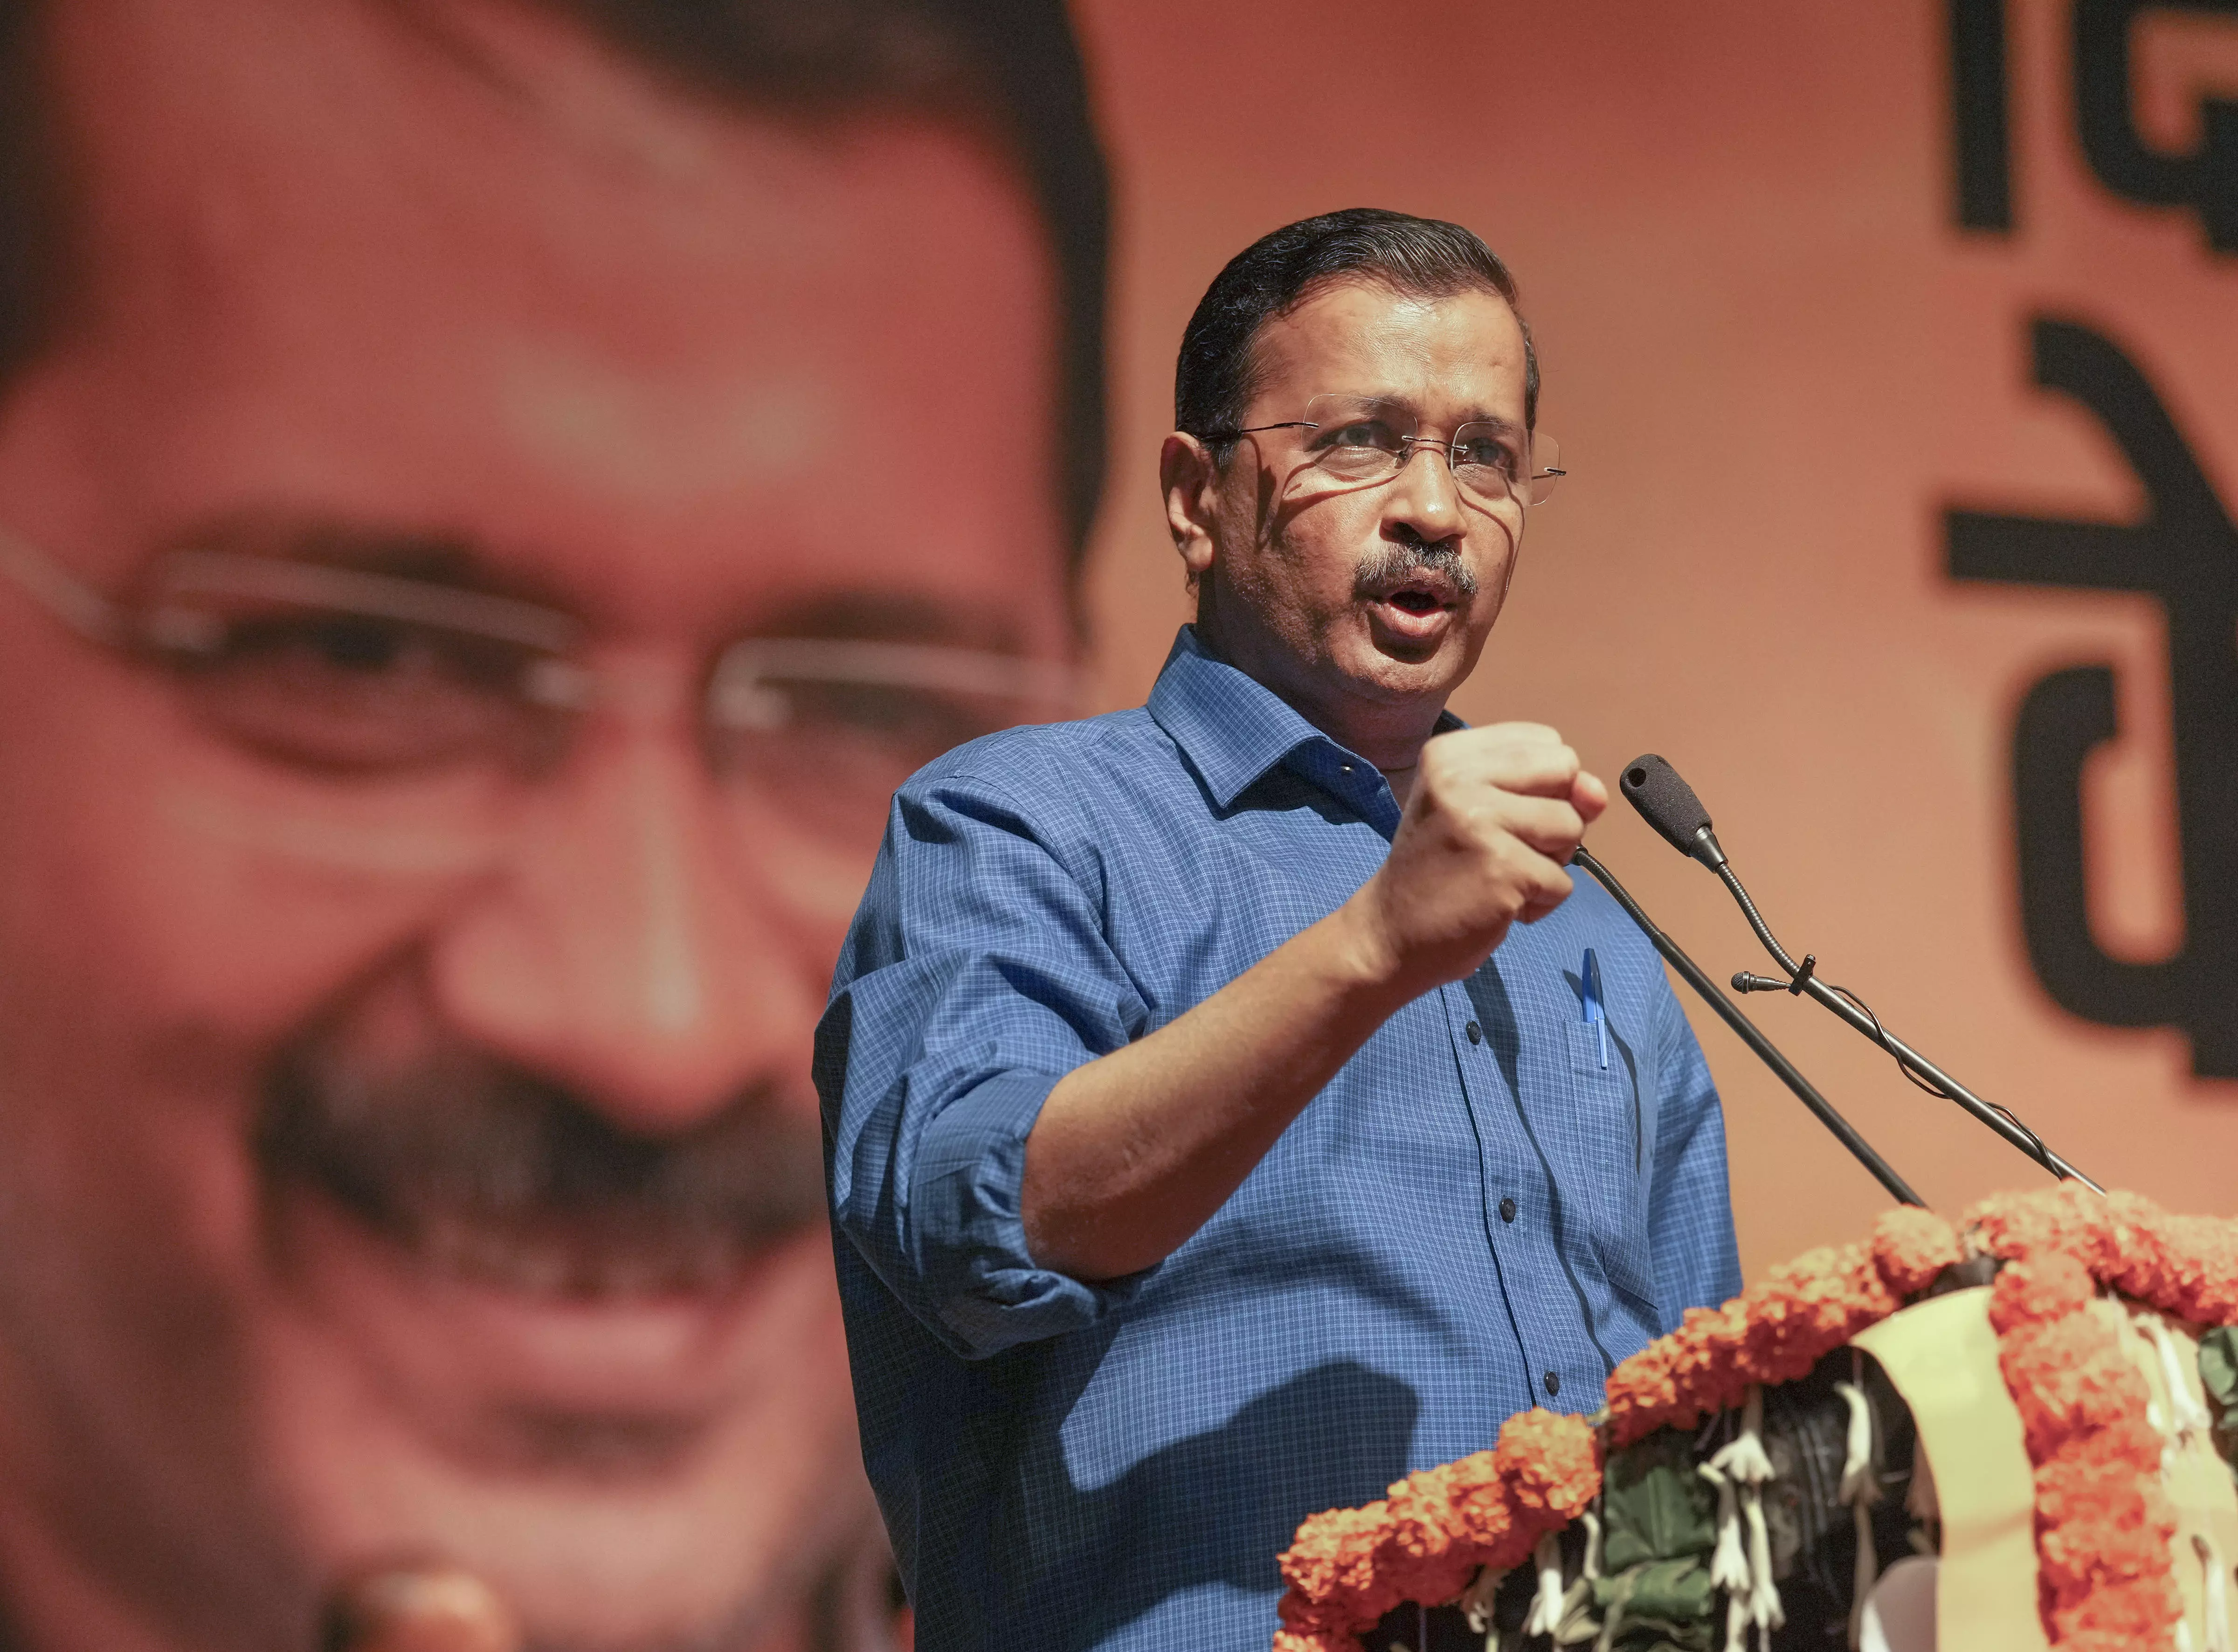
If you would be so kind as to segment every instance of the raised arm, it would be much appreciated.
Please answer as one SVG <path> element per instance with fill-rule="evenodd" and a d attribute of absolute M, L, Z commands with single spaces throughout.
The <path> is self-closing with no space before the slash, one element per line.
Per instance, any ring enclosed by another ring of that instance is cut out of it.
<path fill-rule="evenodd" d="M 1506 723 L 1446 734 L 1427 743 L 1387 863 L 1347 902 L 1204 1001 L 1151 1034 L 1070 1071 L 1049 1092 L 1027 1140 L 1021 1210 L 1028 1247 L 1039 1265 L 1086 1281 L 1115 1279 L 1162 1261 L 1218 1211 L 1294 1118 L 1394 1012 L 1415 997 L 1476 970 L 1516 921 L 1530 922 L 1554 910 L 1572 888 L 1564 866 L 1607 793 L 1551 728 Z"/>

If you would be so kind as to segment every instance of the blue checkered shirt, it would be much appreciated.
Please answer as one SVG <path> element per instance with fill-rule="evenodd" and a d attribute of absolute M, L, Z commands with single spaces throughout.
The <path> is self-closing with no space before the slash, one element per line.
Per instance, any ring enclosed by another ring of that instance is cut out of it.
<path fill-rule="evenodd" d="M 976 740 L 917 774 L 895 798 L 884 844 L 841 959 L 817 1046 L 839 1273 L 865 1457 L 929 1651 L 1242 1652 L 1270 1643 L 1280 1583 L 1275 1561 L 1303 1516 L 1381 1496 L 1393 1478 L 1489 1446 L 1506 1416 L 1534 1403 L 1590 1411 L 1614 1362 L 1740 1285 L 1718 1097 L 1651 947 L 1589 880 L 1548 919 L 1513 929 L 1483 969 L 1404 1006 L 1340 1071 L 1210 1222 L 1162 1264 L 1122 1281 L 1094 1284 L 1036 1265 L 1019 1219 L 1023 1147 L 1047 1093 L 1065 1073 L 1175 1018 L 1347 899 L 1382 862 L 1400 813 L 1381 776 L 1255 681 L 1207 654 L 1185 628 L 1145 708 Z M 1582 1016 L 1586 948 L 1599 958 L 1607 1045 Z"/>

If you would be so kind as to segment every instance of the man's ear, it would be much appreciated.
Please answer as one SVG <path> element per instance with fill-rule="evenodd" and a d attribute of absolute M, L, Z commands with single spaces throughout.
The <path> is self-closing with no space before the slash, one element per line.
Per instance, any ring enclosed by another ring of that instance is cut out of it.
<path fill-rule="evenodd" d="M 1176 431 L 1164 439 L 1160 457 L 1160 477 L 1169 527 L 1194 587 L 1211 568 L 1215 555 L 1215 494 L 1219 474 L 1208 448 L 1197 436 Z"/>

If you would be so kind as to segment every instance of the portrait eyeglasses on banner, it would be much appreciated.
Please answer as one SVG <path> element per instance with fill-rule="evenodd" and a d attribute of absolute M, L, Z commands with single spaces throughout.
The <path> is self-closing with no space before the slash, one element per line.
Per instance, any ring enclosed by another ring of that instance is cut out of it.
<path fill-rule="evenodd" d="M 560 766 L 586 719 L 612 714 L 640 720 L 691 714 L 710 778 L 721 786 L 747 786 L 785 804 L 805 826 L 822 821 L 875 831 L 892 793 L 916 769 L 958 745 L 994 730 L 1075 714 L 1076 675 L 1065 665 L 1007 654 L 901 640 L 746 635 L 718 650 L 690 693 L 593 660 L 591 627 L 565 610 L 461 586 L 328 563 L 228 551 L 181 549 L 158 556 L 125 598 L 99 593 L 19 537 L 0 533 L 0 572 L 86 640 L 162 677 L 194 723 L 221 740 L 328 793 L 382 793 L 385 814 L 407 793 L 423 797 L 432 823 L 487 827 L 502 819 L 507 803 Z"/>

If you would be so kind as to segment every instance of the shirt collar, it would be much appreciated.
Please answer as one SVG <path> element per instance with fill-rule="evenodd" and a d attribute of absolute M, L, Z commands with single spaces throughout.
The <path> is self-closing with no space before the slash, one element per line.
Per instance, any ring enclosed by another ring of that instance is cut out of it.
<path fill-rule="evenodd" d="M 1197 770 L 1217 807 L 1226 811 L 1251 786 L 1286 761 L 1314 783 L 1341 792 L 1331 781 L 1351 776 L 1357 786 L 1382 793 L 1385 809 L 1390 810 L 1387 788 L 1373 766 L 1328 738 L 1270 689 L 1208 653 L 1191 626 L 1183 625 L 1149 696 L 1147 709 Z M 1440 714 L 1437 733 L 1466 726 L 1449 712 Z M 1350 797 L 1356 807 L 1365 799 Z"/>

